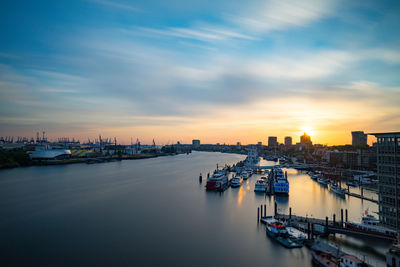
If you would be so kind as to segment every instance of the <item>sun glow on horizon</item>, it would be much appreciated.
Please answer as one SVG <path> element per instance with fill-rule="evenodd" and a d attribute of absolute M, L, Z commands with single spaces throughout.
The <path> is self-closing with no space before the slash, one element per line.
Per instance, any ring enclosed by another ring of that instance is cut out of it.
<path fill-rule="evenodd" d="M 312 127 L 310 126 L 302 126 L 301 128 L 302 134 L 305 133 L 308 135 L 312 137 L 314 135 L 314 131 Z"/>

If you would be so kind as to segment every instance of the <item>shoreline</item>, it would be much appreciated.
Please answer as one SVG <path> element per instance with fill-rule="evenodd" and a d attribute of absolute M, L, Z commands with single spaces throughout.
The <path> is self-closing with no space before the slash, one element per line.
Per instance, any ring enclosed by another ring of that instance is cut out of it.
<path fill-rule="evenodd" d="M 0 170 L 12 169 L 16 168 L 36 166 L 45 166 L 62 165 L 82 163 L 91 164 L 97 164 L 102 163 L 119 161 L 126 160 L 135 160 L 155 158 L 162 156 L 174 156 L 179 154 L 169 153 L 156 154 L 152 153 L 148 153 L 144 154 L 138 154 L 129 156 L 117 157 L 108 157 L 86 158 L 76 158 L 57 160 L 31 160 L 26 162 L 22 165 L 15 162 L 14 164 L 0 164 Z"/>

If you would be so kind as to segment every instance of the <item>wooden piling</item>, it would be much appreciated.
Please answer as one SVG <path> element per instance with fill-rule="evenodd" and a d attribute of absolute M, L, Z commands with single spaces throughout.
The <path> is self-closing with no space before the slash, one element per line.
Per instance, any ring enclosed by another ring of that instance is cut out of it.
<path fill-rule="evenodd" d="M 348 211 L 346 208 L 345 213 L 345 222 L 348 222 Z"/>
<path fill-rule="evenodd" d="M 277 215 L 277 204 L 278 203 L 274 202 L 274 217 L 278 216 Z"/>
<path fill-rule="evenodd" d="M 328 216 L 326 216 L 325 221 L 325 234 L 328 234 L 328 225 L 329 227 L 328 222 Z"/>
<path fill-rule="evenodd" d="M 289 211 L 289 220 L 291 220 L 292 210 L 290 206 Z"/>
<path fill-rule="evenodd" d="M 257 211 L 257 222 L 259 222 L 260 218 L 260 209 L 258 206 Z"/>
<path fill-rule="evenodd" d="M 263 216 L 263 205 L 261 205 L 261 219 Z"/>
<path fill-rule="evenodd" d="M 264 217 L 266 217 L 266 204 L 264 204 Z"/>
<path fill-rule="evenodd" d="M 343 209 L 341 209 L 341 226 L 342 228 L 344 224 L 343 223 Z"/>
<path fill-rule="evenodd" d="M 307 238 L 310 239 L 310 222 L 308 222 L 307 225 Z"/>
<path fill-rule="evenodd" d="M 200 172 L 199 181 L 201 184 L 202 182 L 202 174 Z"/>
<path fill-rule="evenodd" d="M 314 237 L 314 223 L 312 223 L 311 226 L 311 238 L 313 241 Z"/>
<path fill-rule="evenodd" d="M 333 214 L 333 226 L 336 226 L 336 216 L 337 215 Z"/>
<path fill-rule="evenodd" d="M 361 187 L 361 195 L 363 198 L 363 187 Z"/>

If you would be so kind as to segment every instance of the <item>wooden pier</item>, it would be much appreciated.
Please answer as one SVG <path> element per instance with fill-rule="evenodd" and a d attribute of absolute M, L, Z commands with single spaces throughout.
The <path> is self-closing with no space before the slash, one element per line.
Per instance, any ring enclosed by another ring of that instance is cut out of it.
<path fill-rule="evenodd" d="M 292 214 L 292 210 L 293 209 L 289 208 L 289 214 L 281 214 L 277 212 L 277 204 L 275 201 L 274 206 L 274 213 L 273 217 L 278 220 L 286 221 L 288 225 L 296 228 L 307 233 L 310 240 L 317 235 L 341 234 L 354 236 L 357 237 L 369 237 L 386 240 L 392 241 L 397 240 L 395 236 L 386 235 L 379 233 L 368 232 L 355 229 L 346 228 L 344 223 L 348 222 L 348 210 L 341 209 L 340 220 L 336 220 L 336 214 L 332 214 L 332 221 L 327 217 L 324 219 L 314 218 L 299 216 Z M 265 223 L 265 219 L 268 218 L 266 215 L 266 205 L 261 205 L 261 214 L 260 211 L 260 207 L 258 207 L 257 212 L 257 218 L 259 222 Z M 273 216 L 268 217 L 270 218 Z"/>
<path fill-rule="evenodd" d="M 353 197 L 359 198 L 363 200 L 365 200 L 376 203 L 377 204 L 379 204 L 379 201 L 372 198 L 366 197 L 362 195 L 357 194 L 346 191 L 346 194 Z"/>

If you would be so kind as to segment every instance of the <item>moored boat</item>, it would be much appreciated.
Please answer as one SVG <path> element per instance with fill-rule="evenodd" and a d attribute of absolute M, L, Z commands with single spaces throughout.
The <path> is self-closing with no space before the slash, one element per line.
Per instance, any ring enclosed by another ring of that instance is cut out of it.
<path fill-rule="evenodd" d="M 352 229 L 365 232 L 383 235 L 389 237 L 391 237 L 395 239 L 397 237 L 397 233 L 396 231 L 381 225 L 378 219 L 373 216 L 368 214 L 368 210 L 366 210 L 364 216 L 362 216 L 361 222 L 346 222 L 345 225 L 346 228 Z"/>
<path fill-rule="evenodd" d="M 287 248 L 299 248 L 303 246 L 303 244 L 302 243 L 297 241 L 296 238 L 292 237 L 288 232 L 286 224 L 272 218 L 265 220 L 267 227 L 266 225 L 267 235 L 274 239 L 282 245 Z"/>
<path fill-rule="evenodd" d="M 240 187 L 243 181 L 243 179 L 239 176 L 237 176 L 231 179 L 231 187 Z"/>
<path fill-rule="evenodd" d="M 273 183 L 273 189 L 275 194 L 284 195 L 288 195 L 289 193 L 289 183 L 281 168 L 274 168 L 270 173 L 270 178 L 272 179 Z"/>
<path fill-rule="evenodd" d="M 260 179 L 256 181 L 254 191 L 257 192 L 265 192 L 266 190 L 266 180 L 262 179 Z"/>
<path fill-rule="evenodd" d="M 342 188 L 337 184 L 330 184 L 330 191 L 331 191 L 342 197 L 345 197 L 346 191 L 346 189 Z"/>
<path fill-rule="evenodd" d="M 318 179 L 317 177 L 317 182 L 321 185 L 325 187 L 327 187 L 329 183 L 329 180 L 321 177 L 319 177 Z"/>
<path fill-rule="evenodd" d="M 207 179 L 206 190 L 213 191 L 222 191 L 227 189 L 229 185 L 228 179 L 228 175 L 225 171 L 221 170 L 217 170 L 219 171 L 215 171 L 213 175 Z"/>

